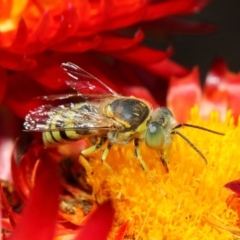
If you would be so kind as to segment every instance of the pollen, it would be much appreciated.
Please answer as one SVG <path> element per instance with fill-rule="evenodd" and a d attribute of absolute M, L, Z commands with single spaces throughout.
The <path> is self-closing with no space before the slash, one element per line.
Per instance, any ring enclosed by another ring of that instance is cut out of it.
<path fill-rule="evenodd" d="M 200 126 L 224 133 L 224 136 L 188 127 L 182 127 L 179 131 L 193 143 L 207 159 L 207 165 L 198 153 L 185 141 L 179 136 L 173 136 L 173 141 L 169 150 L 169 156 L 168 173 L 164 167 L 157 151 L 149 149 L 144 143 L 140 144 L 141 155 L 148 168 L 147 172 L 143 170 L 138 160 L 134 156 L 134 148 L 133 143 L 123 146 L 113 145 L 105 162 L 100 161 L 100 152 L 93 153 L 88 163 L 82 157 L 81 161 L 87 170 L 89 183 L 93 188 L 93 193 L 99 203 L 111 199 L 115 209 L 115 218 L 114 225 L 109 237 L 110 240 L 129 239 L 141 240 L 178 239 L 233 239 L 233 233 L 228 229 L 238 229 L 238 214 L 226 206 L 226 200 L 232 192 L 222 186 L 230 181 L 239 179 L 240 166 L 239 162 L 240 156 L 239 144 L 240 140 L 240 127 L 234 125 L 230 110 L 227 114 L 225 121 L 221 123 L 219 115 L 213 111 L 208 119 L 202 119 L 198 113 L 198 108 L 194 107 L 191 112 L 191 117 L 188 123 Z M 127 228 L 123 238 L 117 238 L 120 228 L 127 223 Z"/>

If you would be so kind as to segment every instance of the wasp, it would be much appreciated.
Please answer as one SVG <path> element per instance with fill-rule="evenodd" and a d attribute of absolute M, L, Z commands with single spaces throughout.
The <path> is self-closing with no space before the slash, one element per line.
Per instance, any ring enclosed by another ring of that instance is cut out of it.
<path fill-rule="evenodd" d="M 68 76 L 65 83 L 77 92 L 70 94 L 43 96 L 44 100 L 52 101 L 61 99 L 70 100 L 70 103 L 61 104 L 57 106 L 49 104 L 43 105 L 34 110 L 29 112 L 25 119 L 24 126 L 26 131 L 40 131 L 43 135 L 43 141 L 46 146 L 67 143 L 85 138 L 97 137 L 98 140 L 90 147 L 81 152 L 82 156 L 87 156 L 100 148 L 104 145 L 106 146 L 102 151 L 101 158 L 104 163 L 112 144 L 124 145 L 134 141 L 134 152 L 135 156 L 139 161 L 144 171 L 148 168 L 141 156 L 139 146 L 139 142 L 144 142 L 150 148 L 158 150 L 163 163 L 167 168 L 168 160 L 167 153 L 173 139 L 173 135 L 177 134 L 189 144 L 202 158 L 207 163 L 206 158 L 191 141 L 177 130 L 183 126 L 192 127 L 216 134 L 225 135 L 222 133 L 198 126 L 184 123 L 178 124 L 174 118 L 172 113 L 167 107 L 159 107 L 153 110 L 150 103 L 138 98 L 121 96 L 100 80 L 73 63 L 68 62 L 61 65 L 61 66 Z M 75 99 L 79 97 L 79 102 L 73 103 L 70 99 Z"/>

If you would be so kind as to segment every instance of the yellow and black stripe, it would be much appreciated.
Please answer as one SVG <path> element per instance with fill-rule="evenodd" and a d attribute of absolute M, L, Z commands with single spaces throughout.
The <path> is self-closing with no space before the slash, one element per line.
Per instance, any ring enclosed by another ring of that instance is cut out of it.
<path fill-rule="evenodd" d="M 58 110 L 56 115 L 55 113 L 49 120 L 48 127 L 49 131 L 43 132 L 43 140 L 45 145 L 61 144 L 68 143 L 72 141 L 76 141 L 82 138 L 84 138 L 94 134 L 91 129 L 86 127 L 88 119 L 88 115 L 91 115 L 91 111 L 92 112 L 96 113 L 96 109 L 92 106 L 86 103 L 81 104 L 76 104 L 71 106 L 71 108 L 59 108 L 59 112 Z"/>

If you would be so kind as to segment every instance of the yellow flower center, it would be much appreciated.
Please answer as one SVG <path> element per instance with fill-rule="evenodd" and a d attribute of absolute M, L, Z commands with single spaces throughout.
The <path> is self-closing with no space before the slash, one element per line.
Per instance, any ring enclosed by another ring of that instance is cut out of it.
<path fill-rule="evenodd" d="M 184 127 L 179 130 L 185 136 L 198 148 L 208 161 L 207 165 L 197 152 L 179 136 L 174 136 L 169 155 L 169 173 L 166 172 L 157 152 L 148 148 L 143 142 L 140 146 L 142 156 L 149 169 L 148 171 L 143 171 L 138 161 L 134 156 L 133 143 L 123 146 L 113 146 L 104 164 L 99 158 L 99 152 L 93 154 L 90 159 L 90 167 L 82 157 L 81 159 L 87 170 L 89 183 L 92 187 L 97 200 L 101 203 L 107 199 L 112 199 L 116 211 L 114 227 L 108 239 L 114 239 L 122 224 L 129 222 L 124 239 L 147 239 L 151 240 L 168 239 L 232 239 L 232 233 L 228 230 L 227 226 L 237 227 L 237 214 L 226 206 L 226 200 L 231 193 L 222 186 L 228 182 L 239 178 L 240 166 L 240 153 L 239 149 L 240 135 L 240 127 L 234 127 L 230 111 L 227 115 L 224 123 L 220 122 L 218 114 L 214 112 L 207 121 L 199 117 L 197 106 L 192 111 L 189 123 L 225 133 L 225 137 L 197 129 Z"/>

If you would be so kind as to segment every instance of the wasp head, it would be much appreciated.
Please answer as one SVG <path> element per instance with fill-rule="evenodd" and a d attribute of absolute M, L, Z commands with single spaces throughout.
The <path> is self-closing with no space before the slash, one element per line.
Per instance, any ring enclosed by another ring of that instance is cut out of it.
<path fill-rule="evenodd" d="M 145 141 L 148 147 L 156 149 L 161 149 L 167 146 L 171 143 L 172 139 L 171 136 L 171 132 L 173 128 L 176 124 L 176 122 L 171 111 L 168 108 L 162 107 L 156 109 L 152 112 L 151 117 L 147 124 L 147 128 L 145 136 Z"/>

